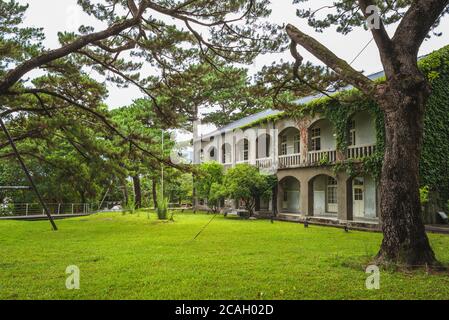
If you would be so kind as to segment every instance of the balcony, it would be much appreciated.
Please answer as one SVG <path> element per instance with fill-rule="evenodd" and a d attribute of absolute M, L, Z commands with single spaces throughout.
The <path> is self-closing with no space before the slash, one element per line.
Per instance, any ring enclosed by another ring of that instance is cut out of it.
<path fill-rule="evenodd" d="M 271 158 L 261 158 L 256 160 L 256 167 L 263 169 L 268 169 L 272 167 L 273 165 L 273 159 Z"/>
<path fill-rule="evenodd" d="M 352 146 L 348 147 L 347 154 L 347 159 L 359 159 L 363 158 L 368 157 L 374 154 L 376 150 L 376 146 L 373 144 L 369 144 L 367 145 L 362 145 Z"/>
<path fill-rule="evenodd" d="M 279 168 L 292 168 L 299 167 L 301 164 L 301 157 L 299 153 L 295 153 L 297 154 L 283 155 L 279 156 Z"/>
<path fill-rule="evenodd" d="M 232 168 L 233 166 L 233 164 L 231 163 L 225 163 L 224 165 L 223 163 L 224 170 L 227 171 L 227 170 Z"/>
<path fill-rule="evenodd" d="M 307 161 L 309 165 L 311 165 L 323 163 L 332 163 L 336 162 L 337 158 L 337 154 L 336 150 L 321 150 L 319 151 L 312 151 L 308 152 L 308 154 Z"/>

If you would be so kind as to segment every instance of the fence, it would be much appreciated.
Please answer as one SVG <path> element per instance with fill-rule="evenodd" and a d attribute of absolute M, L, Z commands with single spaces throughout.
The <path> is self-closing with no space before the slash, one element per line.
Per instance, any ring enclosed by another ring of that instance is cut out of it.
<path fill-rule="evenodd" d="M 0 204 L 0 216 L 32 216 L 45 215 L 45 211 L 43 207 L 40 203 L 11 203 L 7 204 Z M 52 215 L 75 215 L 92 213 L 96 208 L 92 204 L 86 203 L 47 203 L 46 205 Z"/>

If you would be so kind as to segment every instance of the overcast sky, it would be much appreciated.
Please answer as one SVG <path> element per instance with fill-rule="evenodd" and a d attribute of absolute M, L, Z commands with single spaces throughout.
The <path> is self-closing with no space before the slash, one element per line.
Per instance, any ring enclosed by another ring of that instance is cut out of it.
<path fill-rule="evenodd" d="M 22 3 L 27 3 L 31 6 L 27 12 L 25 21 L 27 25 L 44 28 L 46 36 L 45 46 L 49 48 L 55 48 L 59 46 L 57 39 L 57 31 L 77 31 L 77 27 L 81 24 L 94 26 L 99 29 L 105 26 L 83 13 L 74 0 L 18 0 Z M 307 26 L 305 21 L 296 17 L 295 11 L 298 5 L 293 5 L 291 0 L 273 0 L 271 21 L 279 24 L 292 23 L 315 37 L 344 59 L 351 62 L 372 37 L 368 31 L 360 30 L 353 32 L 346 36 L 341 35 L 330 29 L 321 34 L 315 32 Z M 371 43 L 353 65 L 356 69 L 371 73 L 381 70 L 381 65 L 375 44 Z M 120 89 L 109 87 L 110 95 L 107 102 L 109 106 L 114 108 L 130 104 L 132 100 L 142 96 L 137 88 Z M 269 64 L 282 58 L 286 60 L 292 60 L 288 52 L 281 54 L 272 54 L 259 57 L 249 68 L 253 73 L 264 65 Z M 449 43 L 449 38 L 447 33 L 440 37 L 434 37 L 423 44 L 420 54 L 426 54 Z M 314 0 L 300 6 L 307 6 L 319 7 L 333 2 L 334 1 Z M 442 31 L 449 30 L 449 19 L 445 18 L 440 27 Z M 318 63 L 312 56 L 303 50 L 302 54 L 308 60 Z M 390 33 L 394 31 L 390 28 Z"/>

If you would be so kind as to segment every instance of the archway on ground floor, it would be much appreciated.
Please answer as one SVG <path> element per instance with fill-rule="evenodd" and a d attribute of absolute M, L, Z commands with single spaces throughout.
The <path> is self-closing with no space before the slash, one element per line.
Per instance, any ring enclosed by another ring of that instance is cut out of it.
<path fill-rule="evenodd" d="M 300 184 L 299 180 L 292 176 L 288 176 L 279 181 L 278 188 L 278 211 L 282 213 L 300 213 L 301 210 L 300 205 Z"/>
<path fill-rule="evenodd" d="M 309 211 L 313 216 L 330 217 L 336 217 L 338 213 L 338 184 L 337 180 L 333 177 L 328 175 L 321 174 L 316 176 L 309 181 Z"/>
<path fill-rule="evenodd" d="M 368 175 L 358 176 L 348 180 L 347 186 L 348 208 L 348 212 L 350 212 L 353 220 L 374 220 L 378 218 L 378 212 L 377 187 L 375 179 Z"/>

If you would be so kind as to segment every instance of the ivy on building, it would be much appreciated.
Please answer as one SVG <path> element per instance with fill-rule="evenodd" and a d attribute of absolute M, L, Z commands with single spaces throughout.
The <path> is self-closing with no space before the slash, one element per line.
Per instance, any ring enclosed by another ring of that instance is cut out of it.
<path fill-rule="evenodd" d="M 445 200 L 449 198 L 449 45 L 430 54 L 419 61 L 419 66 L 430 82 L 433 90 L 426 107 L 424 141 L 420 168 L 421 184 L 439 192 Z M 385 135 L 383 113 L 375 102 L 371 100 L 356 89 L 351 89 L 334 94 L 330 97 L 322 97 L 305 104 L 299 105 L 297 109 L 293 111 L 284 112 L 258 120 L 239 129 L 245 129 L 253 127 L 269 122 L 275 122 L 284 118 L 293 118 L 300 119 L 307 116 L 312 117 L 319 115 L 329 120 L 333 125 L 336 136 L 338 150 L 346 152 L 348 146 L 349 122 L 355 113 L 365 111 L 370 113 L 375 118 L 376 134 L 376 150 L 373 155 L 361 159 L 341 161 L 334 166 L 334 171 L 338 172 L 344 170 L 351 176 L 366 174 L 378 179 L 381 169 L 383 160 Z M 375 81 L 386 81 L 382 78 Z"/>

